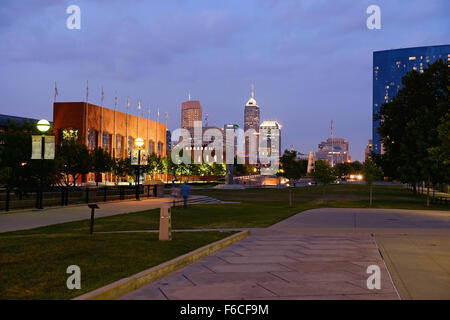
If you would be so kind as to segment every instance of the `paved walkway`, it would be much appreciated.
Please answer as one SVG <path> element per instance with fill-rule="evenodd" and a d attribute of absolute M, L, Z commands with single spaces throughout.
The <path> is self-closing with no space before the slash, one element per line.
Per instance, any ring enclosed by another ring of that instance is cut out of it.
<path fill-rule="evenodd" d="M 121 298 L 122 299 L 253 299 L 259 300 L 268 299 L 398 299 L 383 261 L 371 236 L 363 235 L 268 235 L 250 236 L 250 237 L 159 280 Z M 378 265 L 381 270 L 381 290 L 370 291 L 366 284 L 367 279 L 366 268 L 371 265 Z"/>
<path fill-rule="evenodd" d="M 73 206 L 63 207 L 51 207 L 40 210 L 34 209 L 30 210 L 18 211 L 7 213 L 0 213 L 0 232 L 6 232 L 10 231 L 30 229 L 49 225 L 81 220 L 90 219 L 90 210 L 86 204 Z M 95 210 L 95 217 L 97 218 L 116 215 L 125 213 L 136 212 L 158 208 L 165 203 L 170 203 L 173 198 L 152 198 L 150 199 L 143 199 L 139 201 L 134 200 L 130 200 L 98 203 L 100 209 Z M 201 196 L 193 196 L 189 198 L 191 202 L 205 198 Z"/>
<path fill-rule="evenodd" d="M 399 299 L 398 287 L 402 298 L 411 299 L 441 298 L 450 299 L 450 248 L 445 246 L 444 238 L 450 240 L 450 211 L 379 210 L 373 209 L 315 209 L 300 213 L 267 229 L 251 229 L 252 236 L 198 261 L 191 265 L 122 297 L 121 299 L 323 299 Z M 397 253 L 411 237 L 429 238 L 433 234 L 434 253 L 429 250 L 425 252 L 427 245 L 410 250 L 403 253 L 408 256 Z M 370 264 L 379 266 L 381 273 L 381 290 L 371 290 L 367 289 L 367 268 Z M 383 243 L 379 246 L 384 254 L 380 255 L 378 242 Z M 391 274 L 395 281 L 395 287 L 391 279 Z M 419 252 L 423 255 L 414 258 Z M 429 255 L 422 260 L 424 254 Z"/>

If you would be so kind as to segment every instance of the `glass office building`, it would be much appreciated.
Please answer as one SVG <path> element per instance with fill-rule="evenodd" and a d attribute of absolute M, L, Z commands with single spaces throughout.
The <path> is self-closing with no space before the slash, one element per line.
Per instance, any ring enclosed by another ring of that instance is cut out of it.
<path fill-rule="evenodd" d="M 396 95 L 402 84 L 401 79 L 408 71 L 415 70 L 422 73 L 429 63 L 432 63 L 441 58 L 445 61 L 450 61 L 450 45 L 440 45 L 438 46 L 417 47 L 391 50 L 377 51 L 373 53 L 373 151 L 378 154 L 382 153 L 382 147 L 379 135 L 377 129 L 380 123 L 379 120 L 375 120 L 375 116 L 379 111 L 382 104 L 388 102 Z"/>

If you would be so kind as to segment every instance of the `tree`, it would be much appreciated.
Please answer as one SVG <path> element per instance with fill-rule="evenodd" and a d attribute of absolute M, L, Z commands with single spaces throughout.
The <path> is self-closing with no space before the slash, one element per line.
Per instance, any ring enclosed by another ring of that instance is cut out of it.
<path fill-rule="evenodd" d="M 109 153 L 102 148 L 97 148 L 91 151 L 92 163 L 92 169 L 96 176 L 96 181 L 97 187 L 99 182 L 101 174 L 104 173 L 111 172 L 114 165 L 114 161 Z"/>
<path fill-rule="evenodd" d="M 58 183 L 59 173 L 57 169 L 55 160 L 31 160 L 32 139 L 30 135 L 41 135 L 32 121 L 25 121 L 20 125 L 13 121 L 9 121 L 8 128 L 5 132 L 0 132 L 0 185 L 12 188 L 38 187 L 40 183 L 41 174 L 43 178 L 43 185 L 52 185 Z"/>
<path fill-rule="evenodd" d="M 448 85 L 449 71 L 448 65 L 442 59 L 431 64 L 421 73 L 414 70 L 407 73 L 402 79 L 403 86 L 391 101 L 382 105 L 377 117 L 381 122 L 379 131 L 384 148 L 383 163 L 384 174 L 393 179 L 397 179 L 402 182 L 413 184 L 415 194 L 417 182 L 427 181 L 428 186 L 430 182 L 442 180 L 447 171 L 444 158 L 439 155 L 443 142 L 439 137 L 439 133 L 448 113 L 449 89 Z M 429 190 L 427 196 L 427 203 L 429 206 Z"/>
<path fill-rule="evenodd" d="M 443 118 L 441 124 L 437 127 L 438 133 L 438 138 L 440 143 L 437 146 L 429 148 L 430 157 L 434 160 L 435 166 L 437 166 L 436 170 L 440 172 L 440 175 L 433 178 L 433 184 L 440 183 L 444 183 L 450 181 L 450 109 Z"/>
<path fill-rule="evenodd" d="M 211 169 L 211 171 L 213 175 L 218 176 L 224 176 L 226 173 L 226 169 L 225 164 L 219 164 L 215 162 L 211 164 L 210 163 Z"/>
<path fill-rule="evenodd" d="M 314 181 L 319 184 L 323 184 L 323 196 L 325 196 L 326 185 L 330 184 L 336 180 L 336 175 L 335 170 L 328 165 L 328 163 L 322 160 L 319 160 L 315 162 L 314 171 L 311 172 L 311 176 Z"/>
<path fill-rule="evenodd" d="M 173 170 L 177 168 L 176 164 L 173 163 L 170 155 L 167 156 L 167 157 L 162 160 L 166 174 L 166 182 L 168 182 L 168 180 L 169 176 L 173 174 Z"/>
<path fill-rule="evenodd" d="M 374 180 L 382 178 L 383 174 L 383 173 L 382 169 L 371 159 L 369 158 L 364 162 L 362 170 L 364 178 L 365 182 L 366 180 L 366 184 L 370 189 L 370 197 L 369 206 L 372 206 L 372 196 L 373 182 Z"/>
<path fill-rule="evenodd" d="M 301 178 L 306 172 L 302 163 L 300 163 L 296 160 L 297 158 L 297 153 L 295 150 L 291 151 L 285 150 L 284 154 L 280 157 L 280 161 L 281 169 L 277 175 L 282 176 L 289 179 L 289 204 L 291 208 L 293 205 L 293 198 L 292 194 L 293 180 Z"/>
<path fill-rule="evenodd" d="M 335 169 L 336 167 L 336 174 L 337 174 L 339 178 L 343 178 L 352 174 L 354 170 L 351 164 L 347 162 L 343 162 L 345 163 L 340 163 L 336 164 Z"/>
<path fill-rule="evenodd" d="M 114 174 L 118 177 L 124 179 L 129 175 L 133 175 L 133 170 L 131 164 L 131 159 L 127 157 L 128 158 L 120 159 L 116 159 L 114 165 L 112 169 Z"/>
<path fill-rule="evenodd" d="M 72 176 L 73 184 L 74 186 L 80 174 L 87 174 L 91 172 L 92 164 L 92 159 L 90 155 L 89 151 L 85 145 L 77 142 L 75 138 L 63 140 L 61 145 L 57 147 L 56 154 L 56 160 L 58 164 L 58 168 L 63 175 L 62 179 L 67 187 L 70 185 L 70 176 Z"/>
<path fill-rule="evenodd" d="M 361 172 L 363 168 L 363 164 L 361 162 L 357 161 L 354 161 L 350 163 L 350 169 L 349 173 L 352 174 L 357 174 Z"/>

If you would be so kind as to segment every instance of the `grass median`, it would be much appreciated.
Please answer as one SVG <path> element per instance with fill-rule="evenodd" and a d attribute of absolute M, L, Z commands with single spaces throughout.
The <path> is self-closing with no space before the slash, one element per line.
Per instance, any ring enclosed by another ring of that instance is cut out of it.
<path fill-rule="evenodd" d="M 213 242 L 220 240 L 233 234 L 229 232 L 205 232 L 173 233 L 173 241 L 165 242 L 158 241 L 158 233 L 95 234 L 91 236 L 86 232 L 68 233 L 51 233 L 44 232 L 22 235 L 0 234 L 0 299 L 69 299 L 155 266 Z M 69 290 L 66 285 L 67 278 L 71 276 L 65 272 L 70 265 L 78 265 L 81 270 L 81 290 Z M 66 232 L 73 232 L 70 227 L 66 225 Z"/>

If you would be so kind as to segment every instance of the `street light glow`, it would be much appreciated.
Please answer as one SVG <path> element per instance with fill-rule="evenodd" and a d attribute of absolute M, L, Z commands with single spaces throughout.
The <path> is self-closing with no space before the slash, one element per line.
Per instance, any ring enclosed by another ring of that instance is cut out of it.
<path fill-rule="evenodd" d="M 40 132 L 44 133 L 48 131 L 50 128 L 50 124 L 48 120 L 42 119 L 37 122 L 37 128 Z"/>
<path fill-rule="evenodd" d="M 135 145 L 140 148 L 144 145 L 144 140 L 141 138 L 137 138 L 135 141 Z"/>

